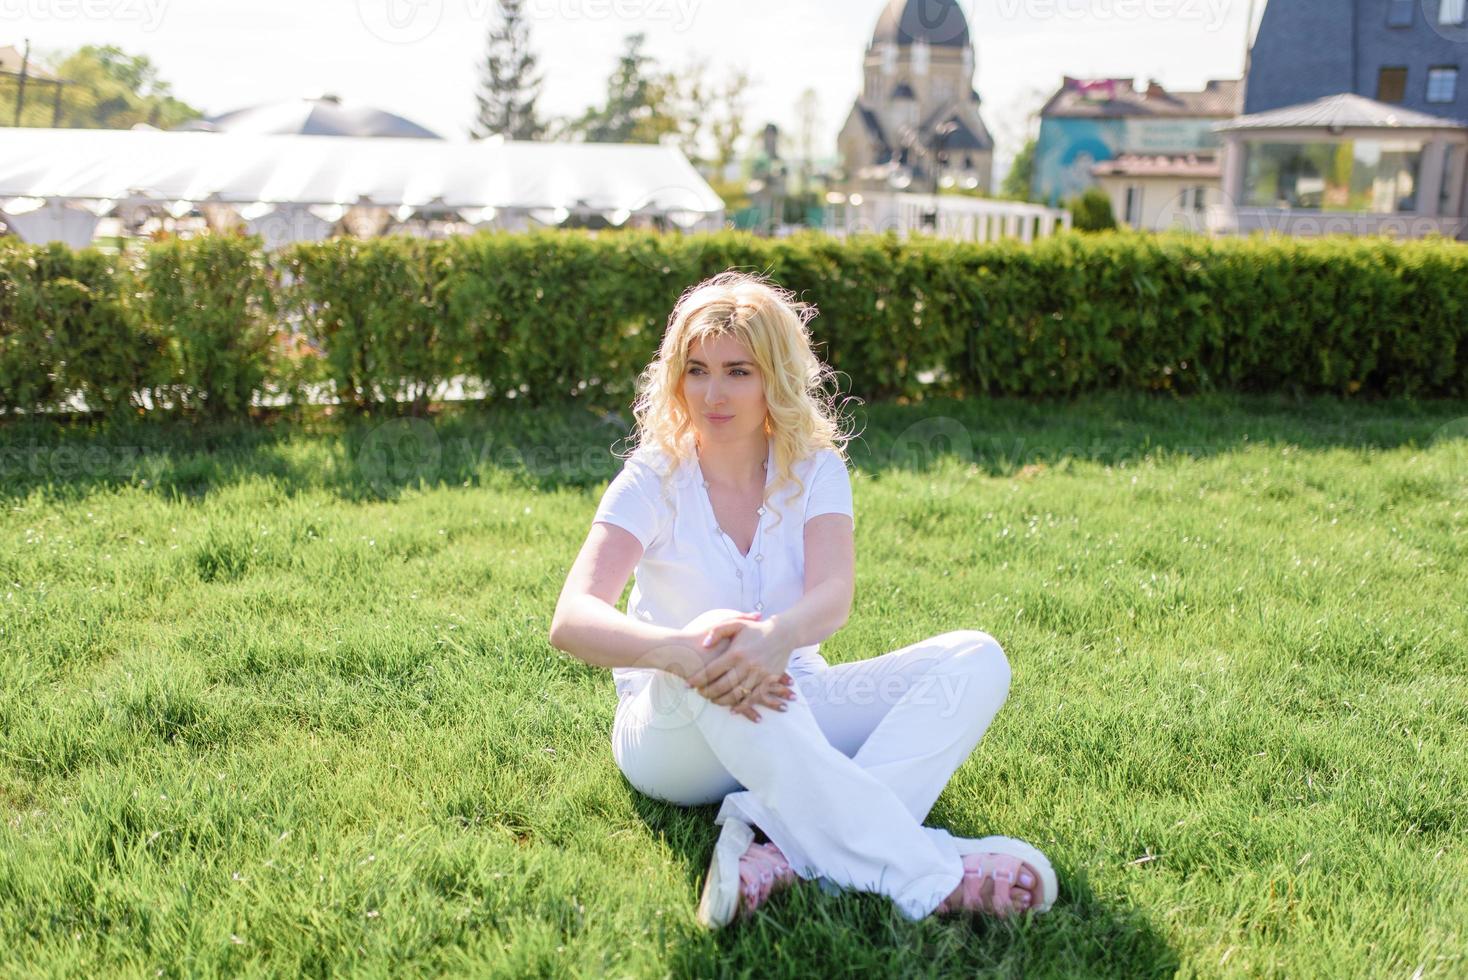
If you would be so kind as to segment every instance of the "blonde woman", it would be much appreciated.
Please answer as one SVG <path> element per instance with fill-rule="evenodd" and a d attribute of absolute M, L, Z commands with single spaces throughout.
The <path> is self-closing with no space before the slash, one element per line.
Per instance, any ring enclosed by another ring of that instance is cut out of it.
<path fill-rule="evenodd" d="M 611 669 L 619 699 L 612 734 L 613 758 L 631 785 L 649 796 L 686 806 L 722 802 L 714 822 L 722 826 L 698 908 L 699 921 L 714 928 L 749 914 L 776 890 L 802 878 L 818 880 L 827 891 L 854 889 L 886 894 L 912 920 L 936 913 L 1007 914 L 1048 909 L 1056 898 L 1056 874 L 1038 849 L 1007 837 L 965 840 L 922 823 L 952 773 L 969 756 L 1007 696 L 1011 670 L 998 642 L 984 632 L 960 628 L 867 660 L 829 666 L 818 645 L 847 621 L 854 593 L 853 501 L 840 430 L 821 389 L 830 372 L 812 353 L 807 322 L 813 310 L 762 277 L 729 271 L 688 290 L 673 311 L 657 356 L 638 379 L 635 450 L 605 493 L 553 613 L 550 643 L 586 662 Z M 625 615 L 615 607 L 629 576 L 636 574 Z"/>

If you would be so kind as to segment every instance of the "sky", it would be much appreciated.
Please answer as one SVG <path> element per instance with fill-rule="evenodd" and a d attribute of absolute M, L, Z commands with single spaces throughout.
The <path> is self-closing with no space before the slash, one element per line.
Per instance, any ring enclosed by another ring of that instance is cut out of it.
<path fill-rule="evenodd" d="M 177 96 L 210 114 L 263 102 L 329 93 L 404 115 L 450 138 L 464 138 L 472 121 L 478 61 L 497 15 L 497 0 L 0 0 L 0 45 L 31 42 L 33 54 L 107 42 L 152 59 Z M 793 132 L 798 99 L 807 87 L 820 99 L 818 151 L 829 155 L 861 85 L 863 54 L 886 0 L 527 0 L 532 42 L 545 77 L 540 109 L 550 115 L 574 115 L 601 99 L 627 34 L 646 33 L 646 51 L 668 68 L 703 62 L 716 79 L 740 65 L 753 76 L 746 119 L 754 132 L 770 121 Z M 984 119 L 996 138 L 999 173 L 1035 125 L 1034 114 L 1065 76 L 1154 78 L 1169 89 L 1195 89 L 1211 78 L 1241 77 L 1252 0 L 961 0 L 977 44 L 976 78 Z"/>

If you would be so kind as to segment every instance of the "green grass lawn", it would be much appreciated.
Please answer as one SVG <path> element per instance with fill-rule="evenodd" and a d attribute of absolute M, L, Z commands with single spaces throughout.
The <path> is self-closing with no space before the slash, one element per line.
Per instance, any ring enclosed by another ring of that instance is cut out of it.
<path fill-rule="evenodd" d="M 828 896 L 808 883 L 776 897 L 752 927 L 713 935 L 697 929 L 693 911 L 715 835 L 712 806 L 685 811 L 638 795 L 610 758 L 611 677 L 550 648 L 545 635 L 560 587 L 616 462 L 608 449 L 626 430 L 585 411 L 473 413 L 345 428 L 331 421 L 208 429 L 155 425 L 102 432 L 27 421 L 0 427 L 0 975 L 778 975 L 1249 976 L 1447 977 L 1468 974 L 1468 739 L 1468 404 L 1099 397 L 1074 403 L 966 402 L 863 408 L 852 453 L 859 566 L 852 620 L 822 646 L 831 662 L 866 658 L 952 628 L 983 628 L 1003 643 L 1015 671 L 1010 701 L 928 818 L 965 836 L 1006 833 L 1041 845 L 1060 872 L 1062 896 L 1051 914 L 1022 924 L 909 923 L 877 895 Z"/>

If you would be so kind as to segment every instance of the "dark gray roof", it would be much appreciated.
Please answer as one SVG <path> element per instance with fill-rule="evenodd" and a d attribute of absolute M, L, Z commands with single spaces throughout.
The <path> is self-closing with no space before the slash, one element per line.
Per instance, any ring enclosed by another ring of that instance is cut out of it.
<path fill-rule="evenodd" d="M 892 0 L 880 16 L 873 38 L 873 44 L 892 43 L 903 46 L 919 41 L 935 46 L 952 47 L 968 47 L 971 42 L 968 24 L 960 4 L 955 0 Z"/>
<path fill-rule="evenodd" d="M 965 120 L 964 105 L 962 99 L 951 99 L 934 108 L 919 124 L 919 128 L 925 132 L 931 133 L 946 121 L 952 121 L 962 126 L 971 133 L 975 133 L 974 137 L 981 145 L 976 148 L 988 149 L 992 148 L 992 140 L 980 118 L 978 131 L 974 131 Z"/>
<path fill-rule="evenodd" d="M 282 133 L 307 135 L 441 139 L 439 135 L 403 117 L 369 106 L 344 104 L 333 95 L 320 98 L 289 100 L 244 108 L 213 116 L 204 121 L 177 127 L 181 129 L 199 129 L 223 132 Z"/>
<path fill-rule="evenodd" d="M 866 105 L 858 103 L 857 109 L 860 116 L 869 133 L 880 146 L 888 147 L 888 142 L 882 130 L 880 122 L 873 111 Z"/>
<path fill-rule="evenodd" d="M 1089 80 L 1066 76 L 1059 91 L 1049 99 L 1040 112 L 1042 117 L 1081 118 L 1110 118 L 1136 116 L 1215 117 L 1223 119 L 1236 115 L 1240 110 L 1241 87 L 1239 80 L 1209 80 L 1202 91 L 1168 91 L 1153 83 L 1144 93 L 1134 89 L 1134 78 L 1097 79 Z"/>
<path fill-rule="evenodd" d="M 918 124 L 918 130 L 925 134 L 925 143 L 936 146 L 938 139 L 935 131 L 946 122 L 953 122 L 958 128 L 944 140 L 945 149 L 970 150 L 992 150 L 994 145 L 992 137 L 979 118 L 977 130 L 966 120 L 962 100 L 954 99 L 942 104 Z"/>
<path fill-rule="evenodd" d="M 957 129 L 941 142 L 945 150 L 987 150 L 992 149 L 992 141 L 988 139 L 988 134 L 978 135 L 957 115 L 953 115 L 947 120 L 955 124 Z M 936 126 L 931 129 L 936 130 Z"/>
<path fill-rule="evenodd" d="M 1335 128 L 1339 129 L 1362 128 L 1423 129 L 1464 128 L 1465 124 L 1458 120 L 1426 114 L 1397 105 L 1381 102 L 1350 93 L 1342 93 L 1295 105 L 1244 116 L 1214 126 L 1215 131 L 1234 130 L 1288 128 Z"/>

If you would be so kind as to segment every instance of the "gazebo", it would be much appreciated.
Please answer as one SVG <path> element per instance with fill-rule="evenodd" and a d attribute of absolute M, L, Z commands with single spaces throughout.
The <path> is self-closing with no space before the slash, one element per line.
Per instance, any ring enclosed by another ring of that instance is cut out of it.
<path fill-rule="evenodd" d="M 1382 234 L 1412 238 L 1433 234 L 1462 238 L 1465 230 L 1465 158 L 1468 154 L 1468 126 L 1459 120 L 1434 116 L 1348 93 L 1238 118 L 1212 127 L 1223 135 L 1223 204 L 1209 210 L 1209 228 L 1224 233 L 1275 231 L 1293 235 L 1350 234 Z"/>

